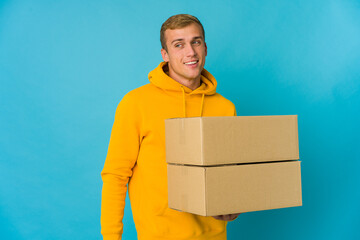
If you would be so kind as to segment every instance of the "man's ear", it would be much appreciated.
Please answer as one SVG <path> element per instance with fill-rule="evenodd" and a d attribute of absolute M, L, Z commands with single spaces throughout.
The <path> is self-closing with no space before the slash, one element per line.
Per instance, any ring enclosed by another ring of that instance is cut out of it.
<path fill-rule="evenodd" d="M 165 62 L 169 62 L 169 59 L 167 51 L 163 48 L 161 50 L 161 54 L 163 59 Z"/>
<path fill-rule="evenodd" d="M 207 56 L 207 46 L 205 41 L 205 56 Z"/>

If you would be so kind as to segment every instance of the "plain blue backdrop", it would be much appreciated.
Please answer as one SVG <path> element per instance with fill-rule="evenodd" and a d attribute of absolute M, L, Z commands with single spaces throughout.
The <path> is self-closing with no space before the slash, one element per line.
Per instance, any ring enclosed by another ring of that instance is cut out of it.
<path fill-rule="evenodd" d="M 298 114 L 299 126 L 300 157 L 302 162 L 303 207 L 245 213 L 228 225 L 228 239 L 275 239 L 360 239 L 360 179 L 359 175 L 360 163 L 360 2 L 355 0 L 303 1 L 298 0 L 198 1 L 183 0 L 141 1 L 84 1 L 11 1 L 0 1 L 0 239 L 100 239 L 101 172 L 105 159 L 116 106 L 126 92 L 148 83 L 147 74 L 161 62 L 159 32 L 162 23 L 172 14 L 189 13 L 198 17 L 205 27 L 208 55 L 205 67 L 218 79 L 218 92 L 235 103 L 238 115 L 275 115 Z M 136 232 L 128 199 L 124 219 L 124 239 L 136 239 Z"/>

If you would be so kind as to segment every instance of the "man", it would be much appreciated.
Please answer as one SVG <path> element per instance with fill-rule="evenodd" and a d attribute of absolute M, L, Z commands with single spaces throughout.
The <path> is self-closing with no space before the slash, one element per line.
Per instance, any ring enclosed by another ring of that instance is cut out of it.
<path fill-rule="evenodd" d="M 102 174 L 103 183 L 101 224 L 104 240 L 121 239 L 123 228 L 122 220 L 124 213 L 125 199 L 128 183 L 129 195 L 135 224 L 139 240 L 169 240 L 174 239 L 203 240 L 226 240 L 226 227 L 227 221 L 235 219 L 238 214 L 210 217 L 205 217 L 169 209 L 167 201 L 167 174 L 165 154 L 165 119 L 179 117 L 218 116 L 232 116 L 236 115 L 234 105 L 229 101 L 216 92 L 217 81 L 204 67 L 207 49 L 203 27 L 196 17 L 184 14 L 179 14 L 171 17 L 162 24 L 160 38 L 162 46 L 161 53 L 164 61 L 159 66 L 149 73 L 150 83 L 131 91 L 123 97 L 117 108 L 107 156 Z"/>

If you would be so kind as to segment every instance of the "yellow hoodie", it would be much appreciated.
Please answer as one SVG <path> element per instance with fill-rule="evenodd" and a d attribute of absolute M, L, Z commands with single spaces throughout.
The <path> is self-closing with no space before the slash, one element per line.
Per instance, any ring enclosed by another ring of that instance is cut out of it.
<path fill-rule="evenodd" d="M 166 73 L 167 63 L 163 62 L 149 74 L 150 83 L 131 91 L 124 96 L 117 108 L 109 145 L 108 152 L 103 170 L 101 174 L 103 181 L 101 218 L 102 232 L 104 240 L 121 239 L 123 228 L 122 222 L 124 211 L 126 192 L 128 183 L 129 195 L 133 216 L 139 240 L 226 240 L 226 221 L 217 220 L 212 217 L 206 217 L 178 211 L 168 208 L 167 195 L 167 171 L 165 153 L 165 119 L 183 117 L 216 116 L 232 116 L 236 114 L 234 104 L 216 92 L 217 83 L 214 77 L 204 69 L 201 78 L 201 85 L 197 89 L 192 90 L 170 78 Z"/>

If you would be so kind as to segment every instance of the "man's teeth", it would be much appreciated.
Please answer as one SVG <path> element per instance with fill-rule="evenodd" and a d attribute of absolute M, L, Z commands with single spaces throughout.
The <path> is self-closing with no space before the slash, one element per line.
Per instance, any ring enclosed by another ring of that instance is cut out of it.
<path fill-rule="evenodd" d="M 188 65 L 190 64 L 194 64 L 198 62 L 196 61 L 192 61 L 194 62 L 190 62 L 184 63 Z"/>

